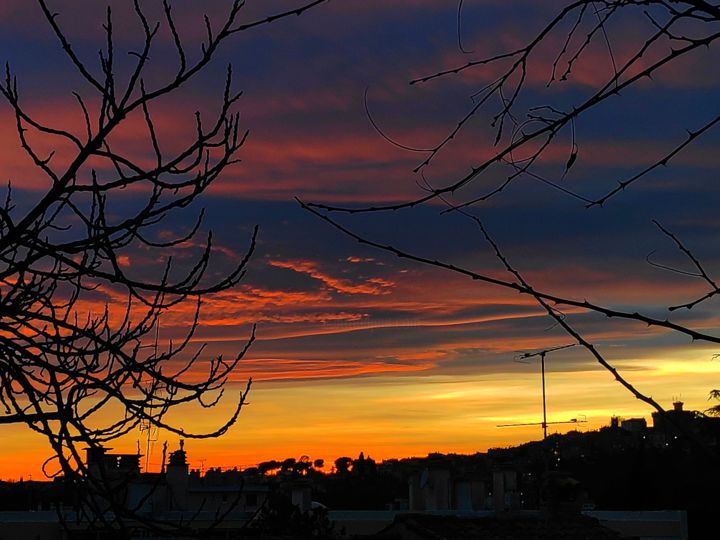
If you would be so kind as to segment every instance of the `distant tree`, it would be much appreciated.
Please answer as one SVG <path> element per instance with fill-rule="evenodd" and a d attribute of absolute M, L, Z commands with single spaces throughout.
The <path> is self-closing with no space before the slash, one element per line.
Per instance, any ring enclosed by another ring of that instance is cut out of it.
<path fill-rule="evenodd" d="M 258 469 L 260 473 L 264 475 L 271 471 L 280 469 L 282 465 L 279 461 L 275 460 L 270 461 L 262 462 L 258 464 Z"/>
<path fill-rule="evenodd" d="M 166 419 L 178 406 L 212 407 L 220 400 L 226 381 L 254 339 L 254 329 L 236 357 L 208 359 L 204 349 L 189 350 L 198 323 L 202 297 L 231 288 L 240 281 L 255 247 L 257 229 L 250 236 L 247 250 L 223 276 L 210 264 L 215 252 L 212 235 L 202 233 L 203 212 L 194 217 L 183 214 L 230 165 L 236 164 L 247 135 L 235 110 L 240 94 L 233 90 L 232 69 L 227 69 L 214 117 L 191 112 L 200 105 L 187 104 L 188 116 L 177 110 L 176 122 L 189 121 L 195 134 L 181 144 L 165 142 L 155 120 L 156 106 L 202 74 L 224 42 L 231 36 L 308 10 L 326 0 L 308 1 L 289 11 L 248 22 L 239 21 L 245 1 L 228 1 L 226 16 L 219 22 L 204 18 L 205 39 L 191 51 L 179 31 L 170 1 L 157 2 L 160 23 L 149 19 L 145 2 L 128 2 L 143 36 L 137 47 L 126 50 L 119 43 L 113 10 L 108 6 L 104 23 L 104 46 L 99 52 L 97 66 L 85 60 L 80 48 L 75 48 L 48 0 L 37 0 L 38 10 L 52 30 L 70 65 L 84 85 L 71 95 L 78 114 L 77 125 L 54 125 L 38 116 L 22 98 L 21 87 L 8 65 L 0 92 L 14 114 L 19 146 L 48 186 L 34 201 L 18 200 L 8 187 L 0 218 L 0 424 L 22 424 L 45 437 L 54 454 L 45 467 L 47 474 L 60 474 L 103 497 L 87 500 L 109 502 L 116 519 L 138 515 L 114 499 L 114 488 L 86 470 L 82 448 L 97 449 L 144 424 L 188 438 L 219 437 L 234 424 L 245 402 L 250 383 L 236 395 L 234 411 L 204 433 L 188 432 L 182 424 Z M 151 347 L 162 313 L 182 305 L 190 312 L 186 336 L 165 346 Z M 124 143 L 118 132 L 140 126 L 144 131 L 145 148 Z M 179 266 L 172 256 L 177 249 L 194 247 L 197 258 L 189 264 Z M 180 214 L 189 225 L 172 236 L 167 220 Z M 168 59 L 158 50 L 162 41 L 174 54 L 175 69 L 167 76 Z M 162 261 L 158 269 L 132 262 L 140 253 L 149 260 Z M 43 84 L 52 93 L 56 84 L 49 72 Z M 105 507 L 89 510 L 102 519 Z"/>
<path fill-rule="evenodd" d="M 342 475 L 348 474 L 351 466 L 353 462 L 352 458 L 348 457 L 339 457 L 334 461 L 335 467 L 337 474 Z"/>
<path fill-rule="evenodd" d="M 615 179 L 599 194 L 583 194 L 568 181 L 583 159 L 582 142 L 576 135 L 576 126 L 589 116 L 601 114 L 601 107 L 644 85 L 665 68 L 690 67 L 697 55 L 709 50 L 719 40 L 720 8 L 715 1 L 695 0 L 666 2 L 659 0 L 577 0 L 560 3 L 537 32 L 513 36 L 513 41 L 522 43 L 517 48 L 459 62 L 454 66 L 409 81 L 417 86 L 469 73 L 481 80 L 466 113 L 436 143 L 424 148 L 411 148 L 381 133 L 390 143 L 425 155 L 413 172 L 422 173 L 422 195 L 402 202 L 363 207 L 300 202 L 302 206 L 346 235 L 361 243 L 405 259 L 457 273 L 479 283 L 506 289 L 533 298 L 546 314 L 637 399 L 664 414 L 662 405 L 636 387 L 610 363 L 605 352 L 582 333 L 574 321 L 578 314 L 593 312 L 620 322 L 641 323 L 658 330 L 674 332 L 694 340 L 720 345 L 720 338 L 700 323 L 670 317 L 676 312 L 687 311 L 720 295 L 720 286 L 680 237 L 657 221 L 657 229 L 688 263 L 690 271 L 652 262 L 655 266 L 703 281 L 707 291 L 694 298 L 668 306 L 665 314 L 627 310 L 602 303 L 555 293 L 531 282 L 507 256 L 479 215 L 482 206 L 507 194 L 509 187 L 524 181 L 543 183 L 551 192 L 570 197 L 586 208 L 603 209 L 668 165 L 688 147 L 720 124 L 712 99 L 708 99 L 704 121 L 689 127 L 684 135 L 626 177 Z M 465 215 L 487 245 L 490 255 L 503 265 L 507 278 L 404 249 L 381 238 L 371 238 L 337 215 L 403 211 L 408 212 L 427 204 L 442 204 L 448 214 Z M 428 166 L 458 139 L 472 136 L 469 125 L 486 120 L 492 137 L 475 141 L 470 147 L 478 151 L 466 154 L 468 173 L 434 183 Z M 583 91 L 562 91 L 580 73 L 592 72 L 594 77 L 582 79 Z M 548 101 L 532 104 L 532 88 L 546 87 L 541 99 Z M 552 155 L 564 155 L 561 164 L 553 170 L 548 164 Z M 619 118 L 614 125 L 614 133 L 633 127 Z M 625 36 L 621 51 L 616 50 L 613 36 Z M 605 70 L 598 64 L 596 52 L 605 51 Z M 507 211 L 506 219 L 513 222 L 518 216 Z M 665 113 L 658 108 L 658 119 Z M 537 85 L 538 73 L 543 84 Z M 469 53 L 460 45 L 461 53 Z"/>
<path fill-rule="evenodd" d="M 281 462 L 281 472 L 290 473 L 295 469 L 297 462 L 296 458 L 287 458 Z"/>
<path fill-rule="evenodd" d="M 717 404 L 705 410 L 707 415 L 714 416 L 720 416 L 720 404 Z M 716 389 L 712 389 L 710 393 L 708 399 L 720 400 L 720 390 Z"/>
<path fill-rule="evenodd" d="M 302 455 L 296 463 L 293 469 L 294 474 L 301 476 L 307 475 L 312 469 L 312 463 L 308 455 Z"/>
<path fill-rule="evenodd" d="M 378 474 L 374 460 L 361 454 L 357 459 L 346 457 L 341 457 L 335 460 L 335 474 L 327 475 L 321 483 L 322 487 L 314 496 L 318 496 L 318 500 L 333 509 L 347 509 L 380 510 L 385 509 L 396 499 L 407 495 L 407 478 L 402 475 L 388 474 Z"/>

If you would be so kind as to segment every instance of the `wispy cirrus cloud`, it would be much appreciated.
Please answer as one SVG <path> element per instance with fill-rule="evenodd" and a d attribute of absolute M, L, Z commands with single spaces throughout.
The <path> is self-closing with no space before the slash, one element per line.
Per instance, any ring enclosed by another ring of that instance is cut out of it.
<path fill-rule="evenodd" d="M 316 262 L 303 260 L 271 260 L 267 262 L 272 267 L 283 268 L 307 275 L 319 281 L 329 288 L 340 293 L 356 295 L 356 294 L 371 295 L 387 295 L 395 284 L 390 280 L 380 277 L 375 277 L 367 278 L 357 283 L 355 283 L 349 280 L 335 277 L 321 270 Z"/>

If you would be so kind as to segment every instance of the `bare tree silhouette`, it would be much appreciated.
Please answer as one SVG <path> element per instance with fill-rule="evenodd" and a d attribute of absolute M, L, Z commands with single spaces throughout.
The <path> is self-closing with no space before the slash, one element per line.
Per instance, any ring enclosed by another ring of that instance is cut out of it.
<path fill-rule="evenodd" d="M 476 145 L 488 149 L 476 163 L 473 156 L 467 155 L 471 172 L 436 186 L 423 173 L 423 195 L 403 202 L 364 207 L 332 205 L 299 201 L 303 207 L 358 242 L 409 260 L 451 271 L 476 281 L 512 290 L 531 297 L 559 327 L 563 329 L 636 398 L 663 413 L 662 405 L 638 389 L 611 364 L 602 350 L 581 334 L 563 308 L 582 313 L 594 312 L 616 320 L 640 322 L 653 327 L 683 334 L 692 340 L 720 344 L 720 338 L 701 326 L 671 319 L 671 313 L 690 309 L 720 294 L 719 286 L 688 246 L 668 228 L 655 221 L 659 232 L 669 239 L 694 269 L 688 271 L 647 260 L 656 267 L 701 279 L 708 285 L 706 294 L 667 308 L 668 316 L 629 311 L 536 288 L 510 261 L 477 214 L 482 203 L 500 196 L 510 185 L 523 180 L 541 182 L 562 195 L 572 197 L 587 209 L 603 207 L 643 180 L 650 181 L 653 173 L 672 162 L 681 152 L 720 123 L 720 116 L 710 113 L 700 125 L 690 127 L 682 140 L 677 141 L 665 152 L 654 157 L 629 176 L 621 178 L 599 195 L 582 194 L 563 181 L 582 160 L 581 143 L 576 136 L 576 124 L 608 101 L 622 99 L 623 92 L 635 88 L 665 68 L 684 65 L 719 39 L 720 6 L 708 1 L 580 0 L 565 2 L 536 33 L 520 38 L 526 44 L 513 50 L 470 61 L 410 81 L 411 86 L 425 84 L 466 72 L 481 73 L 481 80 L 489 81 L 474 93 L 471 107 L 437 144 L 416 149 L 387 137 L 374 117 L 369 117 L 373 126 L 389 142 L 401 148 L 426 154 L 413 172 L 424 173 L 439 154 L 463 136 L 472 136 L 465 130 L 471 122 L 488 121 L 493 137 Z M 362 235 L 348 220 L 340 220 L 337 215 L 409 210 L 430 203 L 442 203 L 441 213 L 463 214 L 473 221 L 493 257 L 501 263 L 509 277 L 505 279 L 409 251 L 383 240 Z M 566 81 L 571 81 L 581 65 L 592 70 L 595 76 L 589 91 L 563 95 L 563 106 L 546 103 L 528 107 L 531 75 L 536 89 L 544 73 L 545 97 Z M 550 175 L 543 159 L 554 151 L 564 152 L 563 166 Z M 633 28 L 633 37 L 617 52 L 611 37 L 615 28 L 621 36 L 624 28 Z M 607 69 L 604 73 L 590 51 L 605 50 Z M 461 36 L 457 35 L 462 54 L 466 53 Z"/>
<path fill-rule="evenodd" d="M 169 412 L 187 404 L 210 409 L 220 401 L 226 381 L 254 339 L 254 327 L 244 348 L 235 357 L 206 360 L 204 349 L 190 347 L 199 320 L 202 297 L 231 288 L 242 279 L 255 246 L 257 227 L 249 238 L 247 251 L 225 275 L 219 276 L 211 260 L 215 251 L 211 235 L 202 233 L 203 212 L 191 219 L 193 225 L 173 238 L 159 232 L 161 224 L 193 203 L 236 159 L 248 133 L 241 127 L 236 107 L 240 94 L 233 90 L 232 69 L 228 66 L 215 117 L 207 118 L 198 112 L 188 117 L 196 134 L 181 144 L 165 144 L 156 127 L 152 107 L 196 78 L 211 63 L 222 43 L 235 34 L 301 14 L 327 0 L 305 1 L 290 11 L 280 12 L 247 23 L 240 20 L 245 1 L 227 2 L 227 12 L 219 24 L 205 15 L 203 42 L 190 51 L 178 28 L 170 1 L 163 0 L 160 20 L 153 23 L 138 0 L 129 3 L 144 37 L 136 50 L 121 51 L 111 8 L 107 7 L 103 43 L 98 65 L 86 62 L 73 46 L 47 0 L 37 0 L 38 7 L 84 86 L 73 95 L 84 121 L 77 125 L 54 126 L 34 115 L 22 99 L 20 86 L 8 65 L 0 91 L 14 113 L 20 146 L 49 186 L 30 207 L 17 203 L 9 187 L 0 214 L 0 424 L 23 424 L 47 439 L 54 456 L 44 465 L 48 475 L 61 474 L 109 500 L 117 486 L 102 482 L 102 475 L 89 475 L 81 450 L 97 448 L 145 424 L 188 438 L 219 437 L 232 426 L 246 401 L 251 381 L 235 398 L 234 412 L 204 433 L 194 433 L 166 419 Z M 192 315 L 184 338 L 161 348 L 147 347 L 163 312 L 187 304 Z M 144 126 L 148 147 L 143 149 L 117 142 L 115 135 L 131 122 Z M 164 40 L 174 49 L 177 68 L 163 80 L 159 62 L 150 56 Z M 147 272 L 127 264 L 128 256 L 141 251 L 164 264 L 152 279 Z M 173 251 L 195 245 L 196 258 L 190 265 L 173 263 Z M 114 305 L 97 308 L 100 293 L 112 298 Z M 111 508 L 118 515 L 133 509 Z M 43 148 L 57 148 L 47 155 Z"/>

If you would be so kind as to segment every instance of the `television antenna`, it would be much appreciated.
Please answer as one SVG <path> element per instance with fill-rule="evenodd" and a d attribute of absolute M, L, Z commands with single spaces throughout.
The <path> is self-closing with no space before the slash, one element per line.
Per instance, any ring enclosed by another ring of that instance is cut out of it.
<path fill-rule="evenodd" d="M 530 362 L 523 361 L 531 358 L 540 357 L 541 369 L 543 422 L 515 423 L 498 425 L 495 427 L 514 427 L 540 425 L 543 429 L 543 439 L 547 439 L 547 426 L 557 424 L 582 423 L 587 421 L 585 415 L 580 415 L 576 418 L 565 421 L 559 421 L 547 422 L 546 392 L 545 371 L 545 358 L 548 353 L 570 348 L 577 344 L 573 343 L 554 347 L 534 352 L 526 352 L 521 354 L 515 358 L 516 362 L 529 364 Z"/>
<path fill-rule="evenodd" d="M 146 419 L 141 421 L 138 428 L 141 433 L 146 431 L 146 441 L 145 466 L 144 471 L 149 473 L 149 464 L 152 445 L 158 440 L 158 428 L 148 419 Z M 159 319 L 156 323 L 156 328 L 154 344 L 152 345 L 154 349 L 153 355 L 157 359 L 158 352 L 159 330 Z"/>

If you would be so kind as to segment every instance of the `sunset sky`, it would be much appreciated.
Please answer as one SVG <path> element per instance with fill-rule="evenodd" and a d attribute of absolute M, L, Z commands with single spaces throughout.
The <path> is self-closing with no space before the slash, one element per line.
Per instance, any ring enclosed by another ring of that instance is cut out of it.
<path fill-rule="evenodd" d="M 230 395 L 214 410 L 179 410 L 174 418 L 189 429 L 211 429 L 232 411 L 234 395 L 253 377 L 250 399 L 237 424 L 221 439 L 186 443 L 191 466 L 249 466 L 264 460 L 307 455 L 328 460 L 362 451 L 376 459 L 442 452 L 469 453 L 541 438 L 541 427 L 497 428 L 497 424 L 541 421 L 540 365 L 514 362 L 520 353 L 573 342 L 530 298 L 361 246 L 299 207 L 294 199 L 352 206 L 400 202 L 423 196 L 422 178 L 412 170 L 428 155 L 395 147 L 376 132 L 364 108 L 388 136 L 410 147 L 436 146 L 473 105 L 473 94 L 497 72 L 479 69 L 415 86 L 408 81 L 522 45 L 562 3 L 525 0 L 466 0 L 461 29 L 465 53 L 458 48 L 457 2 L 450 0 L 334 0 L 307 13 L 230 38 L 202 77 L 154 109 L 159 137 L 169 147 L 194 134 L 193 112 L 214 110 L 221 95 L 226 63 L 233 65 L 243 127 L 251 132 L 239 158 L 182 219 L 176 215 L 162 224 L 169 231 L 187 231 L 202 206 L 216 243 L 212 272 L 226 272 L 245 252 L 253 226 L 260 225 L 259 243 L 245 279 L 236 288 L 205 299 L 196 344 L 207 343 L 206 355 L 232 355 L 242 348 L 254 322 L 258 338 L 228 386 Z M 538 288 L 556 294 L 679 321 L 717 335 L 717 304 L 713 299 L 690 310 L 669 313 L 666 307 L 694 299 L 708 291 L 703 281 L 649 264 L 645 258 L 676 269 L 692 270 L 687 260 L 653 224 L 655 219 L 676 233 L 711 272 L 719 271 L 720 134 L 716 128 L 665 166 L 599 208 L 585 209 L 583 203 L 526 176 L 475 210 L 516 267 Z M 717 112 L 718 53 L 711 47 L 664 71 L 582 118 L 575 126 L 580 157 L 562 185 L 588 197 L 598 197 L 669 150 Z M 569 318 L 636 387 L 668 408 L 678 398 L 690 409 L 706 409 L 708 392 L 719 385 L 720 363 L 715 346 L 642 325 L 569 310 Z M 91 92 L 76 77 L 34 1 L 4 0 L 0 6 L 0 59 L 13 66 L 25 106 L 50 123 L 82 131 L 82 116 L 71 91 Z M 336 217 L 371 239 L 420 255 L 508 278 L 472 222 L 457 214 L 443 214 L 440 201 L 407 211 Z M 579 346 L 547 356 L 548 421 L 585 417 L 586 424 L 552 426 L 551 431 L 592 430 L 608 424 L 610 415 L 650 417 L 651 410 L 631 396 Z M 546 88 L 552 56 L 542 48 L 530 68 L 522 104 L 573 103 L 611 75 L 612 65 L 606 49 L 590 48 L 568 81 Z M 491 117 L 482 114 L 424 170 L 426 181 L 439 186 L 459 179 L 492 152 Z M 48 186 L 21 151 L 9 106 L 0 103 L 0 168 L 20 208 L 35 201 Z M 51 450 L 24 426 L 0 426 L 0 479 L 41 478 L 40 466 Z M 51 0 L 74 46 L 93 63 L 102 44 L 105 3 L 94 0 Z M 607 33 L 618 60 L 634 51 L 650 24 L 640 11 L 618 21 Z M 118 47 L 126 51 L 137 47 L 138 27 L 126 1 L 113 0 Z M 197 45 L 204 32 L 199 2 L 174 2 L 181 33 Z M 564 132 L 539 166 L 542 173 L 560 182 L 571 142 Z M 191 310 L 176 309 L 165 315 L 160 332 L 161 344 L 184 333 Z M 131 123 L 115 139 L 145 159 L 152 153 L 146 137 Z M 248 0 L 247 21 L 299 4 L 293 1 Z M 171 44 L 166 39 L 151 58 L 158 78 L 174 68 Z M 501 182 L 505 173 L 493 170 L 478 184 L 466 188 L 462 200 L 487 191 Z M 139 251 L 128 253 L 123 263 L 146 273 L 158 269 L 157 262 Z M 176 448 L 178 438 L 159 432 L 150 461 L 152 470 L 159 469 L 162 440 Z M 202 2 L 213 20 L 221 20 L 227 1 Z M 133 452 L 143 433 L 116 441 L 115 450 Z M 98 291 L 93 304 L 96 310 L 119 300 L 109 291 Z M 189 259 L 198 247 L 189 245 L 172 250 L 176 260 Z M 117 212 L 131 203 L 132 194 L 114 203 Z M 563 46 L 561 33 L 551 38 L 548 48 Z M 147 2 L 151 16 L 157 17 L 156 3 Z"/>

